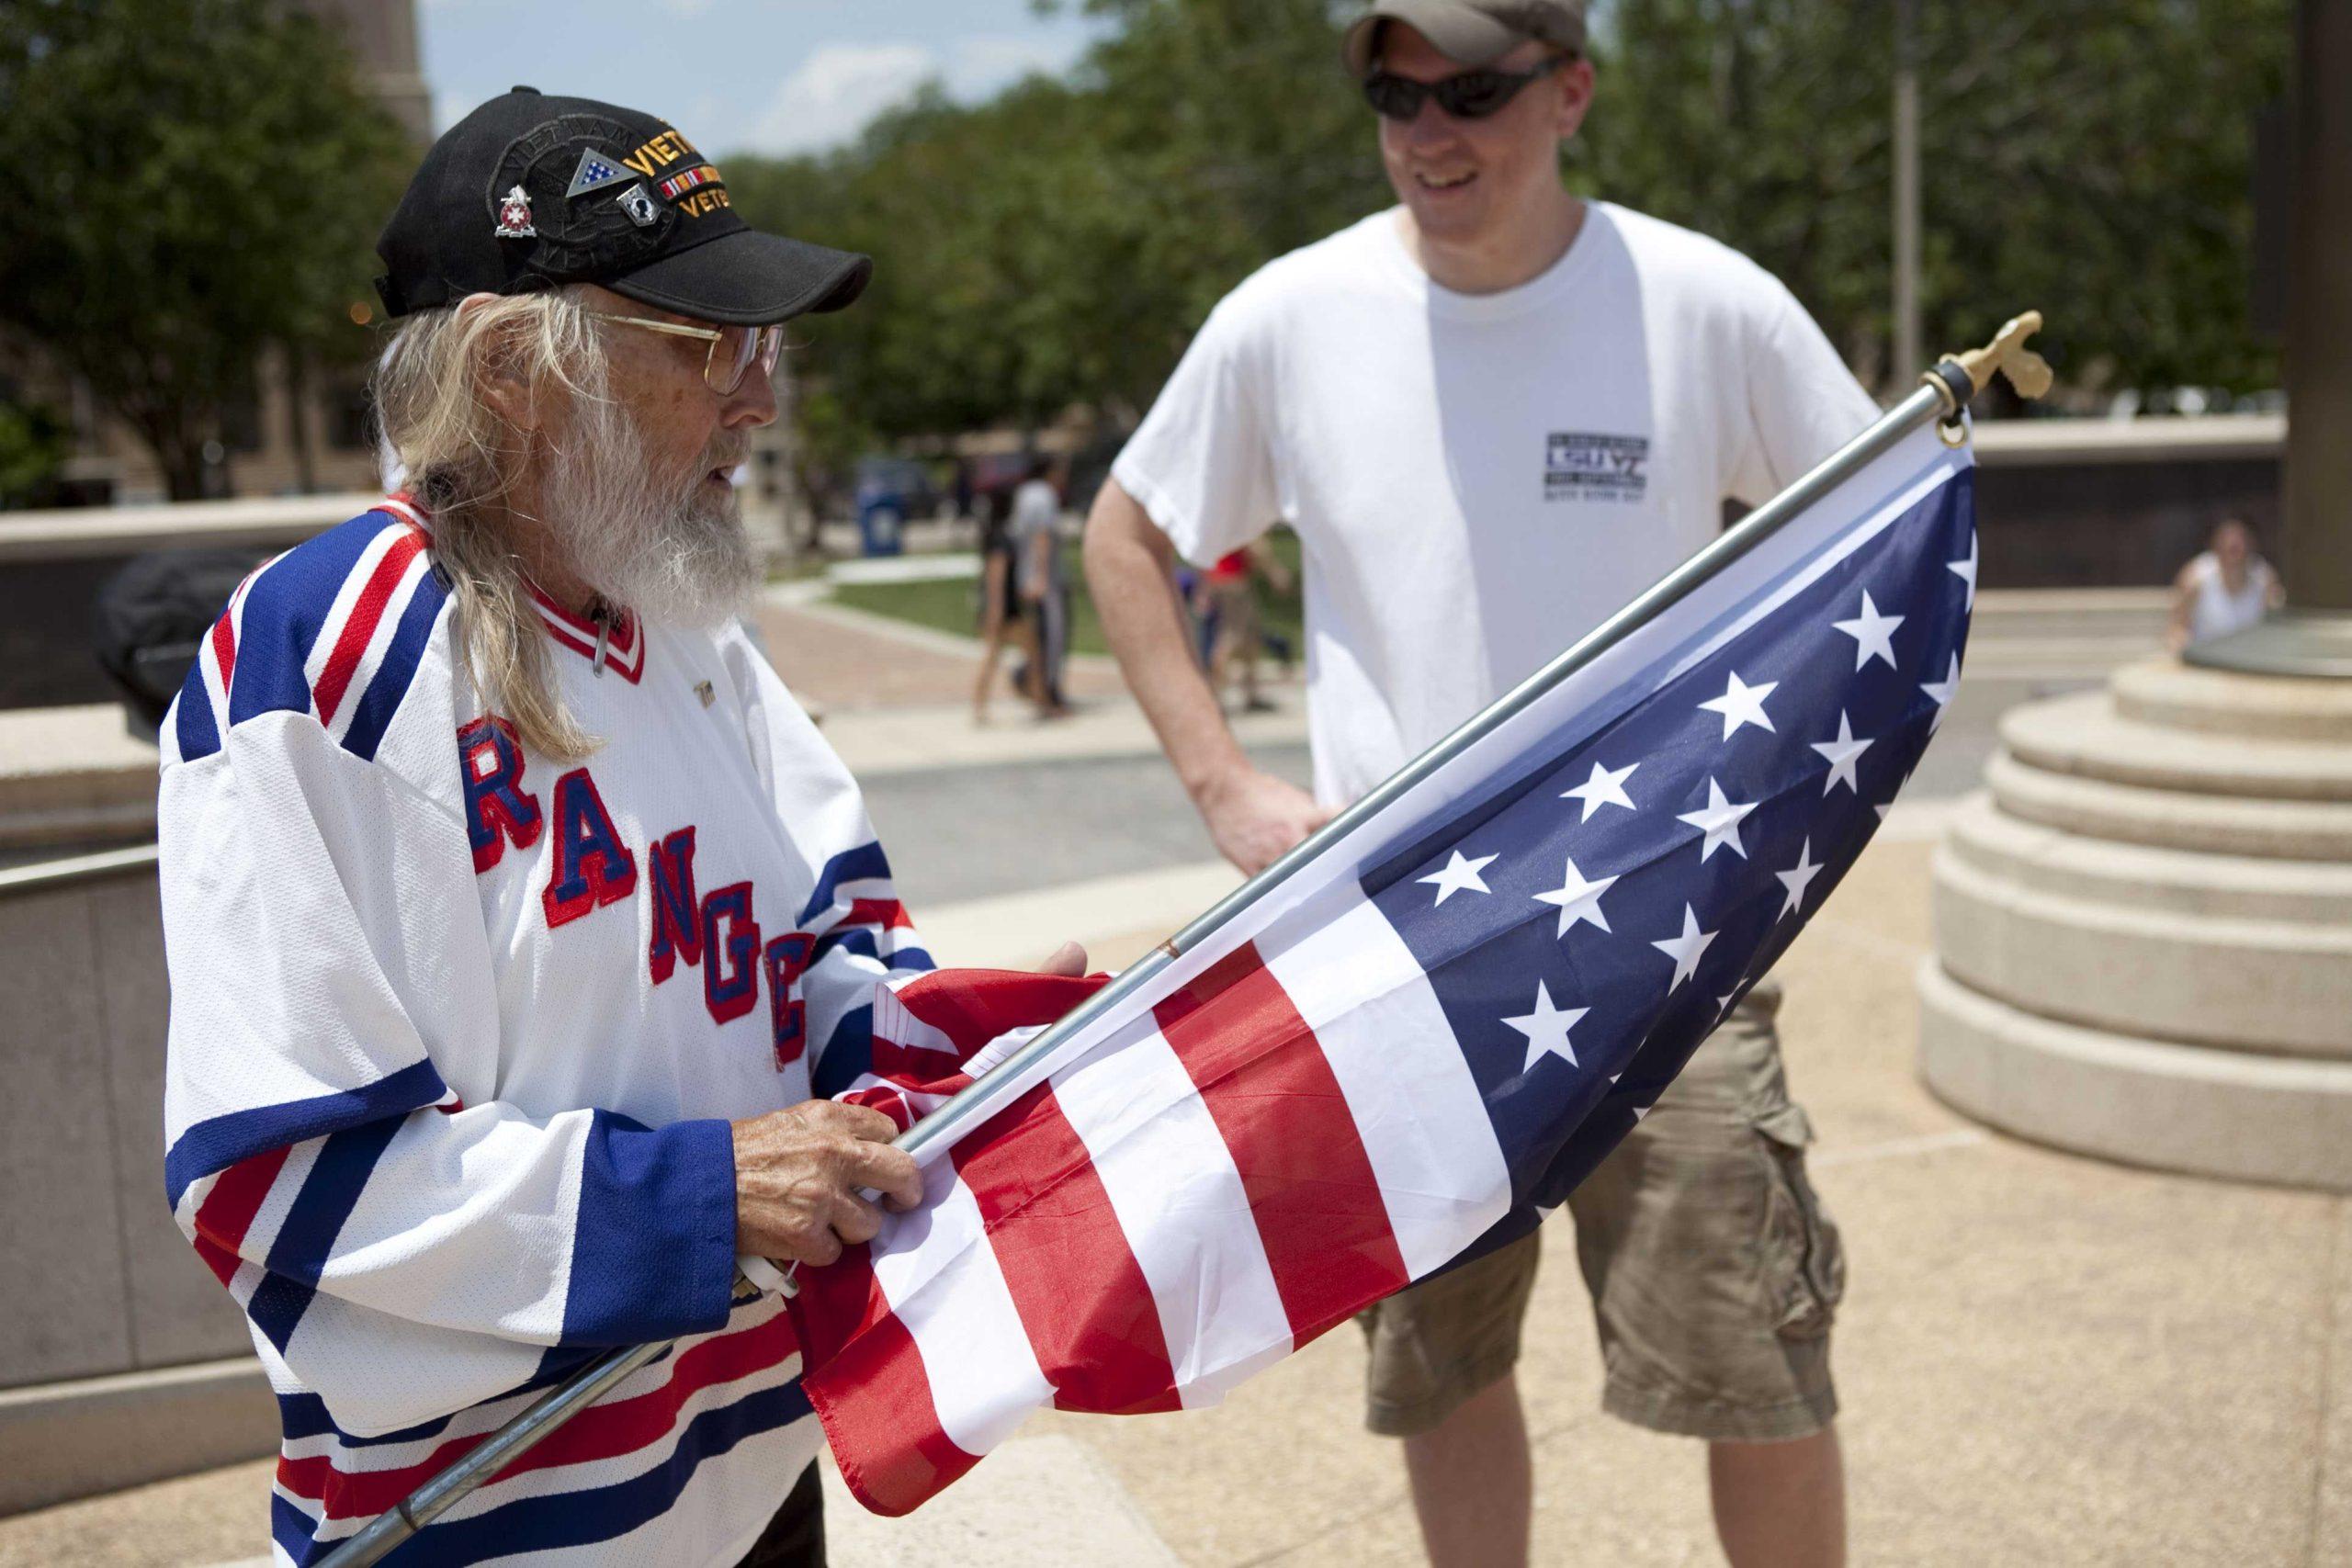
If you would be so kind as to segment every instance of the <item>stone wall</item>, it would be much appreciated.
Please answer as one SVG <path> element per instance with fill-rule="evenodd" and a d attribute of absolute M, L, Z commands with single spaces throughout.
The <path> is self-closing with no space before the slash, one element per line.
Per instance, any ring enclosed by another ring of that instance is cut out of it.
<path fill-rule="evenodd" d="M 162 1100 L 167 994 L 156 886 L 152 865 L 30 886 L 0 873 L 0 1078 L 10 1086 L 0 1112 L 0 1253 L 11 1265 L 0 1277 L 0 1513 L 270 1451 L 275 1440 L 274 1409 L 238 1311 L 179 1233 L 164 1201 Z"/>

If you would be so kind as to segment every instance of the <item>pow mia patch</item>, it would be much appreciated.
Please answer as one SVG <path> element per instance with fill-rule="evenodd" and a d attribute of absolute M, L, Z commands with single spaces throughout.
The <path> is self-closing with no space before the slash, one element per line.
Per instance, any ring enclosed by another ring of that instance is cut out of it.
<path fill-rule="evenodd" d="M 1649 438 L 1587 433 L 1553 433 L 1547 436 L 1544 479 L 1545 501 L 1580 500 L 1637 502 L 1645 494 Z"/>

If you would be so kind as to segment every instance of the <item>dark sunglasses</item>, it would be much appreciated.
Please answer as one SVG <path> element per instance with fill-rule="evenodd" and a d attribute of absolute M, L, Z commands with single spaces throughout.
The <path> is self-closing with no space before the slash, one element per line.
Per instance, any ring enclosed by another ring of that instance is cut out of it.
<path fill-rule="evenodd" d="M 1551 56 L 1525 73 L 1511 73 L 1476 68 L 1429 84 L 1378 70 L 1363 79 L 1363 86 L 1367 102 L 1382 117 L 1408 122 L 1417 116 L 1425 99 L 1433 98 L 1446 114 L 1455 118 L 1475 119 L 1488 117 L 1503 108 L 1524 86 L 1577 58 L 1573 54 Z"/>

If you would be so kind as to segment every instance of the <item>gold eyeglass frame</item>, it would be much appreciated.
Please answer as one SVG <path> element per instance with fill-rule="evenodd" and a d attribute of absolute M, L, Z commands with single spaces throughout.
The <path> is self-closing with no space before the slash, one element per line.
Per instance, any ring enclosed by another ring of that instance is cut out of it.
<path fill-rule="evenodd" d="M 772 377 L 782 349 L 782 323 L 739 329 L 717 329 L 693 326 L 652 318 L 587 310 L 583 313 L 591 319 L 636 326 L 665 334 L 705 341 L 708 344 L 703 377 L 706 386 L 721 397 L 732 395 L 741 385 L 752 364 L 759 364 L 764 376 Z M 754 350 L 729 384 L 721 388 L 713 379 L 716 351 L 729 330 L 745 330 L 753 333 Z"/>

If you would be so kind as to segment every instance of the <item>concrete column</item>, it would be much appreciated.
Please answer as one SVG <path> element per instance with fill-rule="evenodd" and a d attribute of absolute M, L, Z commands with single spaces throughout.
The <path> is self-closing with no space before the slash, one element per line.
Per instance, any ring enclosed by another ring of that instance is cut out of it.
<path fill-rule="evenodd" d="M 2352 677 L 2352 267 L 2344 259 L 2352 250 L 2352 6 L 2340 0 L 2303 0 L 2298 8 L 2293 144 L 2295 160 L 2284 362 L 2290 423 L 2285 477 L 2286 609 L 2245 633 L 2193 647 L 2186 657 L 2193 664 L 2259 673 Z"/>
<path fill-rule="evenodd" d="M 1929 1088 L 1961 1111 L 2025 1136 L 2127 1163 L 2352 1191 L 2352 682 L 2211 673 L 2159 659 L 2123 670 L 2109 690 L 2025 705 L 2007 716 L 1985 792 L 1966 803 L 1934 863 L 1937 954 L 1921 967 L 1921 1066 Z"/>

